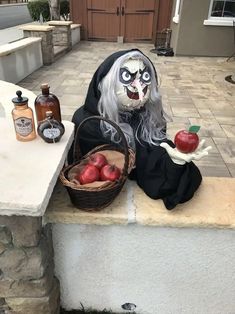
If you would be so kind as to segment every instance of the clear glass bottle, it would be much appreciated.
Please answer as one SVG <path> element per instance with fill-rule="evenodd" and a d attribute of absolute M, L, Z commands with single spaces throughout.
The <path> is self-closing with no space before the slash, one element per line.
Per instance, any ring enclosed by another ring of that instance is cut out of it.
<path fill-rule="evenodd" d="M 53 94 L 49 92 L 50 86 L 46 83 L 41 85 L 41 87 L 42 93 L 36 97 L 35 102 L 35 108 L 36 116 L 38 124 L 44 120 L 46 119 L 46 112 L 48 111 L 52 111 L 54 119 L 60 122 L 61 122 L 61 116 L 60 103 L 58 98 Z"/>
<path fill-rule="evenodd" d="M 46 119 L 40 123 L 39 124 L 37 130 L 38 134 L 45 142 L 50 143 L 54 143 L 59 142 L 61 138 L 65 131 L 64 125 L 60 122 L 54 119 L 52 111 L 47 111 L 46 114 Z"/>
<path fill-rule="evenodd" d="M 32 108 L 28 107 L 28 98 L 26 97 L 22 97 L 22 93 L 21 91 L 17 91 L 16 93 L 17 97 L 13 98 L 12 101 L 13 102 L 15 107 L 12 111 L 12 115 L 16 134 L 16 138 L 17 140 L 27 142 L 25 141 L 30 141 L 36 138 L 35 126 Z"/>

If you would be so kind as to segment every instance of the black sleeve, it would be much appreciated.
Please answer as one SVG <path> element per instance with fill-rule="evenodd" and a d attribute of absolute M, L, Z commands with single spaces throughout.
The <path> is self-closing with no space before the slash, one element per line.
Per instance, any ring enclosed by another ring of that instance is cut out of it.
<path fill-rule="evenodd" d="M 158 146 L 153 148 L 137 145 L 135 178 L 138 184 L 150 198 L 157 199 L 162 199 L 167 209 L 173 209 L 177 204 L 185 202 L 191 199 L 201 182 L 202 178 L 200 172 L 193 162 L 187 163 L 184 165 L 178 165 L 173 162 L 164 148 Z M 169 140 L 168 142 L 172 147 L 172 144 Z"/>

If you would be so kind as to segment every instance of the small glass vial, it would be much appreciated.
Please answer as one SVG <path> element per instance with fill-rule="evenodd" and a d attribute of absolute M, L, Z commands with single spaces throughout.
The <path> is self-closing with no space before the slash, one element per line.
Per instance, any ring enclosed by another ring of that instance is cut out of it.
<path fill-rule="evenodd" d="M 13 98 L 12 101 L 13 102 L 15 107 L 12 111 L 12 115 L 16 134 L 16 138 L 17 140 L 27 142 L 25 141 L 30 141 L 36 138 L 35 126 L 32 108 L 28 107 L 28 98 L 26 97 L 22 97 L 22 93 L 21 91 L 17 91 L 16 93 L 17 97 Z"/>
<path fill-rule="evenodd" d="M 46 114 L 46 119 L 38 125 L 37 131 L 39 136 L 46 142 L 49 143 L 54 143 L 59 142 L 59 141 L 64 133 L 65 131 L 64 125 L 60 122 L 54 119 L 52 111 L 47 111 Z"/>
<path fill-rule="evenodd" d="M 38 124 L 44 120 L 46 119 L 46 112 L 48 111 L 52 111 L 54 119 L 60 122 L 61 122 L 61 118 L 60 103 L 58 98 L 53 94 L 49 92 L 50 86 L 46 83 L 41 85 L 41 87 L 42 93 L 36 97 L 35 102 L 35 109 L 37 121 Z"/>

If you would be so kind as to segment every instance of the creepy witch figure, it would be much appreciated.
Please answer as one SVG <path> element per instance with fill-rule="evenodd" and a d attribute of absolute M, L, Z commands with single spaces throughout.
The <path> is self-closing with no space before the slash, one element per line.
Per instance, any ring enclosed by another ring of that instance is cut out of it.
<path fill-rule="evenodd" d="M 111 55 L 99 66 L 90 83 L 84 105 L 75 112 L 72 120 L 76 127 L 86 118 L 90 116 L 99 115 L 117 123 L 125 134 L 128 144 L 136 152 L 136 166 L 130 174 L 130 179 L 136 180 L 138 184 L 148 196 L 154 199 L 162 199 L 167 209 L 172 209 L 179 203 L 185 202 L 192 198 L 194 193 L 201 183 L 202 178 L 199 170 L 191 160 L 197 160 L 208 154 L 209 147 L 203 148 L 203 142 L 199 143 L 199 147 L 194 153 L 186 154 L 179 152 L 171 141 L 166 138 L 166 115 L 163 110 L 161 99 L 157 86 L 158 82 L 156 71 L 151 61 L 138 49 L 119 51 Z M 97 120 L 90 120 L 82 129 L 79 135 L 81 152 L 84 154 L 99 145 L 120 141 L 114 128 L 105 122 Z"/>

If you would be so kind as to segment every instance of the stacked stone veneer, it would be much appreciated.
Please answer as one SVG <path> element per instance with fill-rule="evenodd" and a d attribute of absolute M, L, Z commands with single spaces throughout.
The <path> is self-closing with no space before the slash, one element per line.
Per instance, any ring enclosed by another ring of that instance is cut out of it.
<path fill-rule="evenodd" d="M 26 25 L 20 28 L 24 31 L 24 37 L 39 37 L 42 39 L 41 43 L 43 63 L 45 65 L 49 65 L 53 63 L 55 59 L 55 54 L 54 47 L 63 47 L 62 51 L 67 52 L 72 49 L 72 36 L 71 29 L 72 21 L 51 21 L 46 25 Z"/>
<path fill-rule="evenodd" d="M 54 276 L 53 250 L 50 226 L 42 227 L 42 222 L 41 218 L 26 217 L 20 216 L 0 216 L 0 314 L 59 314 L 59 286 L 58 281 Z"/>
<path fill-rule="evenodd" d="M 45 65 L 49 65 L 53 63 L 54 59 L 54 52 L 53 35 L 53 31 L 54 27 L 52 26 L 28 25 L 30 26 L 25 25 L 27 26 L 22 27 L 24 35 L 24 37 L 39 37 L 43 40 L 41 42 L 42 54 L 43 64 Z"/>
<path fill-rule="evenodd" d="M 72 39 L 71 28 L 72 22 L 66 21 L 51 21 L 47 24 L 54 27 L 53 32 L 53 42 L 54 46 L 61 46 L 63 47 L 68 51 L 72 49 Z"/>

